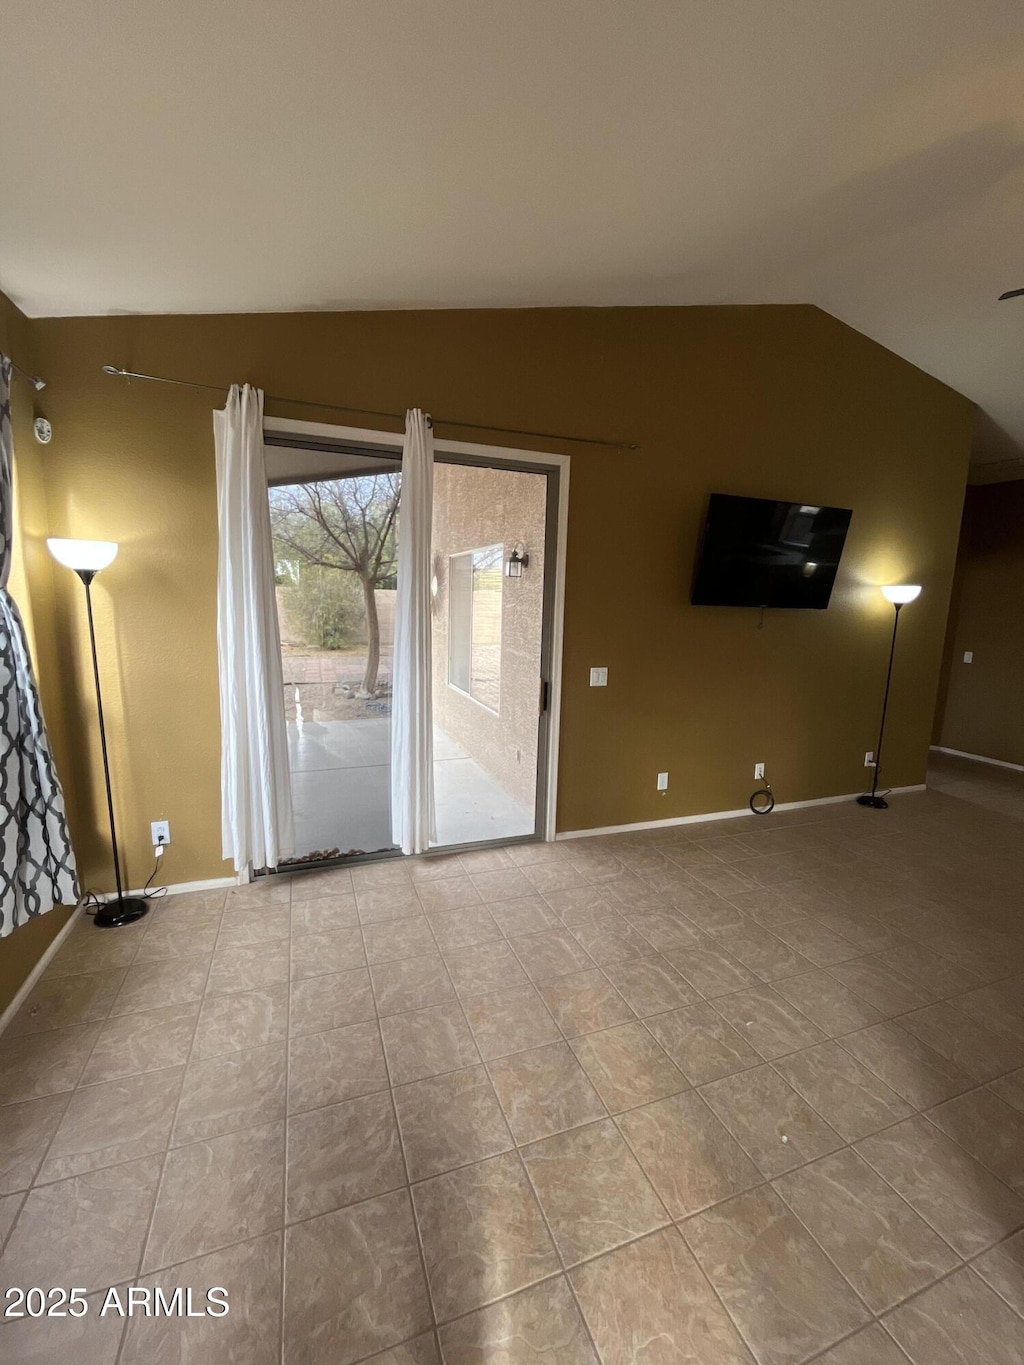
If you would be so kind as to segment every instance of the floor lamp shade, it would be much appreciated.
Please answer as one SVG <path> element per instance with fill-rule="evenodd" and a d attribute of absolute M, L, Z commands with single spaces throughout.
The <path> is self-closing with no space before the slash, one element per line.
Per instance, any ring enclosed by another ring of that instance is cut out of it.
<path fill-rule="evenodd" d="M 47 544 L 51 554 L 61 565 L 80 573 L 84 571 L 95 573 L 109 566 L 117 555 L 118 547 L 116 542 L 92 540 L 60 538 L 47 538 Z"/>
<path fill-rule="evenodd" d="M 96 912 L 94 919 L 98 927 L 117 927 L 135 921 L 147 913 L 149 906 L 145 897 L 125 896 L 122 881 L 114 813 L 91 593 L 91 585 L 96 574 L 109 566 L 117 555 L 118 547 L 116 542 L 48 537 L 47 544 L 51 554 L 57 562 L 77 573 L 84 585 L 104 776 L 116 888 L 116 899 L 109 901 Z"/>
<path fill-rule="evenodd" d="M 888 804 L 884 797 L 878 794 L 879 778 L 889 696 L 893 671 L 895 648 L 900 612 L 903 606 L 917 599 L 922 590 L 920 585 L 904 584 L 882 585 L 880 589 L 885 598 L 894 608 L 894 619 L 881 715 L 879 734 L 874 756 L 872 784 L 870 793 L 859 796 L 857 800 L 859 804 L 874 809 L 886 809 Z"/>
<path fill-rule="evenodd" d="M 886 585 L 881 588 L 882 595 L 894 606 L 901 606 L 916 600 L 922 590 L 921 585 Z"/>

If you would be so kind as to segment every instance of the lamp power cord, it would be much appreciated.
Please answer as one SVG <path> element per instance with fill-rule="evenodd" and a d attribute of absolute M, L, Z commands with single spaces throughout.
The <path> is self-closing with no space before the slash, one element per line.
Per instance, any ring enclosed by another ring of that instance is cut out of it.
<path fill-rule="evenodd" d="M 166 886 L 153 887 L 152 884 L 160 867 L 165 845 L 161 843 L 156 846 L 154 866 L 139 895 L 140 898 L 149 901 L 160 899 L 169 894 Z M 82 910 L 89 916 L 94 916 L 106 903 L 97 892 L 89 890 L 84 892 L 80 905 Z"/>
<path fill-rule="evenodd" d="M 769 814 L 775 808 L 775 799 L 771 785 L 766 778 L 762 778 L 764 786 L 757 789 L 751 796 L 749 800 L 749 807 L 753 814 L 761 816 Z"/>

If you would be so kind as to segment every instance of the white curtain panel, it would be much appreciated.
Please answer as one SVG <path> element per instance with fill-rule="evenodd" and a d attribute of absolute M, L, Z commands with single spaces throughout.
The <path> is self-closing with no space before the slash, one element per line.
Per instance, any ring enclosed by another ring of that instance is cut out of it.
<path fill-rule="evenodd" d="M 219 533 L 218 596 L 218 644 L 222 738 L 222 856 L 233 861 L 235 870 L 271 868 L 294 852 L 294 833 L 272 545 L 263 438 L 263 392 L 248 385 L 231 387 L 225 409 L 214 413 Z"/>
<path fill-rule="evenodd" d="M 433 491 L 433 438 L 429 418 L 419 409 L 408 410 L 403 448 L 398 528 L 397 591 L 393 657 L 391 786 L 392 838 L 405 854 L 423 853 L 436 838 L 433 756 L 431 621 L 431 534 Z"/>

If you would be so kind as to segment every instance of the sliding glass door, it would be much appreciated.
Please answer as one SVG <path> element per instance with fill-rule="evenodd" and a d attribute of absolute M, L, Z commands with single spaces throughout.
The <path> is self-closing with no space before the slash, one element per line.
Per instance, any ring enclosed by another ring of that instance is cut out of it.
<path fill-rule="evenodd" d="M 397 522 L 401 477 L 396 466 L 365 473 L 361 459 L 329 477 L 279 483 L 269 489 L 276 577 L 297 860 L 315 861 L 388 851 L 391 847 L 390 766 L 391 667 L 396 586 Z"/>
<path fill-rule="evenodd" d="M 432 529 L 433 581 L 433 691 L 437 832 L 439 845 L 450 846 L 534 836 L 539 820 L 538 784 L 541 731 L 545 723 L 542 704 L 548 478 L 545 473 L 440 461 L 436 462 Z"/>
<path fill-rule="evenodd" d="M 297 862 L 311 863 L 393 852 L 390 802 L 391 676 L 401 480 L 398 452 L 324 442 L 306 444 L 269 437 L 267 457 L 295 829 Z M 557 497 L 557 472 L 457 459 L 439 451 L 435 460 L 431 581 L 434 772 L 438 849 L 535 837 L 543 833 L 547 689 L 552 621 L 550 534 Z"/>

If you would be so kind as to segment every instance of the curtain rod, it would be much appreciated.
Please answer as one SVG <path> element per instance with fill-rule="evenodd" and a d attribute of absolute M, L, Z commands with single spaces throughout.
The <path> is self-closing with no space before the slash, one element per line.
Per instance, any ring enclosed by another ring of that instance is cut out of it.
<path fill-rule="evenodd" d="M 462 429 L 529 437 L 558 442 L 568 442 L 607 447 L 622 450 L 634 451 L 640 449 L 637 444 L 623 441 L 556 434 L 457 421 L 434 416 L 433 423 Z M 303 406 L 360 415 L 404 421 L 405 413 L 356 408 L 337 404 L 265 394 L 265 401 L 272 403 Z M 225 393 L 229 392 L 229 386 L 189 381 L 131 371 L 110 365 L 103 365 L 102 372 L 110 376 L 149 381 Z"/>
<path fill-rule="evenodd" d="M 30 373 L 18 365 L 8 355 L 6 358 L 9 362 L 13 373 L 22 379 L 37 391 L 41 390 L 46 387 L 46 381 L 40 377 Z"/>

